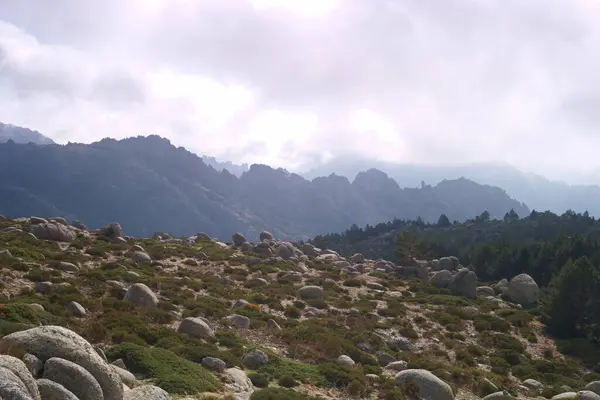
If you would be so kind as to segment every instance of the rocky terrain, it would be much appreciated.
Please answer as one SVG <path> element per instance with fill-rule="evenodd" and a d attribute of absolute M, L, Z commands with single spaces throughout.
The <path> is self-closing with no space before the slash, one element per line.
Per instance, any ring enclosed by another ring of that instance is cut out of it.
<path fill-rule="evenodd" d="M 269 232 L 263 232 L 254 244 L 236 232 L 226 244 L 201 233 L 182 239 L 159 233 L 150 238 L 127 237 L 118 222 L 90 232 L 81 222 L 33 217 L 12 219 L 0 218 L 0 398 L 7 400 L 47 400 L 286 399 L 426 399 L 430 400 L 475 399 L 600 399 L 600 377 L 559 352 L 538 318 L 539 287 L 529 275 L 522 274 L 495 282 L 479 282 L 476 273 L 462 267 L 458 258 L 451 256 L 399 265 L 383 260 L 368 260 L 359 253 L 345 258 L 333 251 L 306 244 L 277 241 Z"/>
<path fill-rule="evenodd" d="M 511 198 L 500 188 L 482 185 L 463 179 L 441 183 L 437 186 L 418 189 L 403 189 L 383 172 L 372 169 L 360 173 L 352 180 L 334 175 L 308 180 L 284 170 L 254 164 L 238 178 L 226 170 L 218 171 L 204 162 L 200 157 L 156 135 L 118 140 L 106 139 L 91 144 L 43 145 L 0 143 L 0 212 L 9 217 L 23 217 L 31 215 L 54 215 L 81 221 L 92 228 L 99 228 L 108 220 L 119 220 L 132 235 L 147 237 L 164 230 L 176 236 L 191 236 L 199 226 L 212 237 L 227 241 L 233 231 L 243 232 L 252 240 L 258 240 L 261 231 L 270 229 L 278 238 L 292 240 L 307 240 L 320 233 L 339 232 L 355 223 L 362 226 L 396 218 L 421 218 L 427 221 L 436 221 L 443 212 L 452 220 L 463 220 L 488 210 L 492 216 L 501 217 L 513 207 L 521 216 L 530 213 L 525 205 Z"/>

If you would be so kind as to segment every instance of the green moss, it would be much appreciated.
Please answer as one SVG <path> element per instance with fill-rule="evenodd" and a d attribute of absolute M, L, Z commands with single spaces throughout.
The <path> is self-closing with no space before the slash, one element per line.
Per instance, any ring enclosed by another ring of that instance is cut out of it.
<path fill-rule="evenodd" d="M 183 358 L 166 349 L 145 347 L 130 343 L 125 343 L 113 347 L 106 354 L 111 360 L 122 358 L 128 369 L 134 373 L 142 375 L 147 378 L 153 378 L 156 385 L 173 394 L 195 394 L 208 391 L 219 391 L 222 385 L 216 378 L 201 366 Z"/>

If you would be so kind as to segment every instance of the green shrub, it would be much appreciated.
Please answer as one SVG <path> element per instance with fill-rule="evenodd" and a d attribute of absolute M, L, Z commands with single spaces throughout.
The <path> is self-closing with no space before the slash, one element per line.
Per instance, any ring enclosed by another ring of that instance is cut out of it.
<path fill-rule="evenodd" d="M 292 306 L 287 306 L 284 312 L 285 317 L 297 319 L 300 318 L 301 314 L 301 310 L 296 307 Z"/>
<path fill-rule="evenodd" d="M 259 390 L 252 393 L 250 400 L 312 400 L 317 400 L 319 399 L 293 390 L 281 388 L 267 388 L 265 389 Z"/>
<path fill-rule="evenodd" d="M 298 385 L 298 383 L 292 376 L 288 375 L 285 375 L 280 378 L 279 377 L 278 383 L 279 385 L 286 388 L 290 388 Z"/>
<path fill-rule="evenodd" d="M 343 286 L 352 287 L 360 287 L 365 283 L 363 282 L 365 281 L 354 278 L 346 280 L 343 282 Z"/>
<path fill-rule="evenodd" d="M 122 358 L 126 366 L 131 372 L 142 375 L 147 378 L 153 378 L 156 385 L 173 394 L 195 394 L 208 391 L 217 391 L 221 389 L 221 384 L 205 369 L 199 365 L 183 358 L 168 350 L 157 348 L 145 347 L 130 343 L 125 343 L 112 347 L 106 354 L 111 360 Z"/>
<path fill-rule="evenodd" d="M 248 374 L 248 377 L 251 381 L 254 386 L 262 388 L 267 387 L 269 384 L 269 380 L 268 376 L 257 372 L 253 372 Z"/>

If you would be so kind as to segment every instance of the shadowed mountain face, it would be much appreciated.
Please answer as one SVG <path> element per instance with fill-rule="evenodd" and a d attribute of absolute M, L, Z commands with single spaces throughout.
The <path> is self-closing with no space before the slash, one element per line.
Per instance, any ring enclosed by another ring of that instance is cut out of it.
<path fill-rule="evenodd" d="M 418 187 L 423 181 L 429 184 L 436 184 L 446 179 L 455 179 L 463 177 L 479 183 L 503 188 L 509 196 L 521 200 L 531 208 L 540 211 L 550 211 L 560 214 L 569 210 L 580 212 L 588 211 L 593 216 L 600 217 L 600 186 L 592 185 L 571 185 L 558 181 L 552 181 L 539 175 L 523 172 L 509 165 L 488 163 L 458 165 L 452 166 L 396 164 L 363 159 L 338 158 L 302 174 L 308 179 L 333 173 L 349 177 L 353 177 L 362 170 L 375 167 L 385 172 L 402 187 Z"/>
<path fill-rule="evenodd" d="M 320 177 L 310 181 L 296 174 L 262 165 L 253 165 L 239 178 L 225 170 L 220 172 L 205 164 L 200 157 L 157 136 L 119 140 L 107 139 L 87 145 L 77 144 L 41 146 L 10 143 L 0 144 L 0 214 L 14 217 L 34 215 L 57 216 L 79 220 L 92 227 L 98 227 L 111 220 L 119 221 L 129 234 L 146 237 L 157 231 L 165 231 L 177 235 L 189 235 L 201 231 L 224 240 L 230 238 L 232 232 L 239 231 L 251 238 L 257 238 L 260 231 L 270 229 L 277 237 L 289 239 L 307 239 L 319 233 L 341 231 L 353 224 L 363 225 L 396 218 L 422 218 L 426 221 L 436 221 L 443 212 L 452 220 L 465 220 L 488 210 L 492 217 L 501 217 L 512 208 L 521 216 L 530 213 L 525 205 L 511 198 L 500 188 L 480 185 L 466 179 L 440 182 L 436 187 L 427 186 L 417 189 L 401 189 L 396 182 L 381 171 L 373 169 L 359 173 L 353 183 L 341 176 Z"/>
<path fill-rule="evenodd" d="M 20 127 L 9 124 L 4 124 L 0 122 L 0 144 L 11 140 L 17 143 L 29 143 L 29 142 L 41 145 L 54 144 L 53 140 L 43 135 L 36 131 L 25 128 Z"/>

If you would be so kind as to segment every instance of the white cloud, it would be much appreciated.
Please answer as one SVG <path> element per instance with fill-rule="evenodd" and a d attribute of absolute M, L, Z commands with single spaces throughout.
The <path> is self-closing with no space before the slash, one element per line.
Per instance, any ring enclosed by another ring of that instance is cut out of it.
<path fill-rule="evenodd" d="M 554 177 L 575 177 L 600 168 L 600 161 L 593 151 L 600 143 L 600 75 L 600 5 L 594 0 L 474 0 L 456 1 L 434 0 L 203 0 L 141 0 L 100 2 L 23 0 L 4 4 L 0 12 L 0 121 L 34 128 L 60 142 L 97 140 L 106 136 L 120 138 L 140 134 L 160 134 L 196 152 L 239 161 L 270 163 L 296 169 L 342 154 L 360 154 L 383 160 L 444 164 L 475 161 L 503 161 Z"/>

